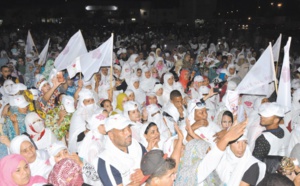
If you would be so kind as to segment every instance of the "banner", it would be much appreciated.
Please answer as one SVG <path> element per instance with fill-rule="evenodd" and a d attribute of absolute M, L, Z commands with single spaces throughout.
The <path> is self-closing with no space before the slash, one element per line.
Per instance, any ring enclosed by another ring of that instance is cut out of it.
<path fill-rule="evenodd" d="M 32 52 L 34 53 L 36 52 L 34 47 L 36 47 L 33 41 L 30 31 L 28 29 L 27 41 L 26 39 L 25 53 L 26 55 Z"/>
<path fill-rule="evenodd" d="M 278 62 L 279 58 L 280 50 L 281 42 L 282 34 L 280 34 L 280 35 L 275 43 L 272 48 L 273 54 L 273 56 L 274 62 Z"/>
<path fill-rule="evenodd" d="M 48 39 L 47 43 L 42 51 L 39 56 L 39 60 L 38 64 L 42 66 L 46 62 L 48 51 L 50 39 Z"/>

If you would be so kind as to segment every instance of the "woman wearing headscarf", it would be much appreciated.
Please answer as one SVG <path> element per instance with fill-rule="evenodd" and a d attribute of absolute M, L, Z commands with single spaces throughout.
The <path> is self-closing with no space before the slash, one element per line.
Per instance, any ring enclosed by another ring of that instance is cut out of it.
<path fill-rule="evenodd" d="M 92 185 L 102 186 L 102 184 L 97 173 L 97 172 L 92 165 L 83 159 L 80 158 L 76 153 L 70 154 L 68 150 L 66 145 L 62 142 L 55 142 L 57 143 L 53 143 L 47 150 L 50 156 L 49 160 L 52 167 L 53 167 L 59 162 L 64 159 L 71 159 L 75 161 L 77 165 L 81 166 L 81 170 L 83 177 L 85 183 Z"/>
<path fill-rule="evenodd" d="M 163 105 L 167 104 L 169 102 L 170 98 L 170 94 L 174 89 L 174 77 L 172 73 L 167 73 L 164 75 L 163 92 Z"/>
<path fill-rule="evenodd" d="M 132 137 L 138 141 L 139 143 L 141 140 L 140 135 L 140 131 L 143 124 L 140 122 L 141 118 L 141 114 L 139 108 L 139 104 L 138 106 L 137 102 L 131 101 L 127 101 L 124 105 L 124 109 L 123 114 L 126 118 L 133 122 L 133 126 L 131 126 L 132 133 Z"/>
<path fill-rule="evenodd" d="M 84 88 L 79 93 L 79 100 L 78 102 L 77 109 L 72 116 L 71 121 L 69 133 L 69 151 L 73 153 L 73 152 L 77 152 L 77 149 L 79 144 L 83 139 L 87 130 L 85 124 L 84 124 L 86 120 L 90 117 L 94 110 L 99 109 L 95 101 L 93 92 L 89 90 Z"/>
<path fill-rule="evenodd" d="M 153 90 L 154 86 L 157 81 L 156 79 L 152 77 L 151 70 L 148 68 L 146 67 L 142 69 L 142 75 L 140 83 L 140 88 L 145 92 L 151 92 Z"/>
<path fill-rule="evenodd" d="M 180 72 L 182 68 L 183 64 L 182 60 L 177 60 L 174 67 L 173 67 L 168 71 L 173 74 L 175 81 L 178 81 L 179 80 Z"/>
<path fill-rule="evenodd" d="M 159 83 L 156 83 L 154 87 L 153 92 L 155 93 L 157 100 L 158 104 L 162 107 L 164 106 L 163 103 L 164 105 L 163 94 L 163 85 Z"/>
<path fill-rule="evenodd" d="M 11 140 L 16 136 L 26 132 L 25 118 L 27 113 L 28 113 L 28 106 L 29 104 L 22 95 L 19 95 L 11 97 L 10 106 L 11 104 L 10 111 L 10 116 L 6 118 L 6 120 L 3 127 L 3 134 L 9 138 L 9 140 Z"/>
<path fill-rule="evenodd" d="M 181 70 L 179 78 L 179 82 L 180 82 L 184 89 L 185 90 L 187 89 L 187 85 L 189 81 L 189 75 L 190 71 L 186 69 L 182 69 L 184 70 Z"/>
<path fill-rule="evenodd" d="M 153 150 L 154 149 L 158 149 L 163 150 L 163 147 L 164 143 L 160 138 L 160 134 L 158 126 L 153 122 L 151 122 L 149 123 L 143 124 L 140 131 L 141 144 L 145 147 L 146 147 L 147 151 Z"/>
<path fill-rule="evenodd" d="M 233 78 L 237 76 L 236 73 L 236 66 L 233 64 L 229 64 L 227 68 L 227 74 L 226 72 L 227 77 L 227 81 L 229 81 Z"/>
<path fill-rule="evenodd" d="M 144 91 L 140 88 L 140 78 L 136 77 L 138 76 L 133 76 L 132 78 L 131 76 L 130 82 L 128 86 L 128 89 L 130 89 L 134 92 L 135 98 L 135 99 L 140 105 L 144 105 L 146 100 L 146 95 Z"/>
<path fill-rule="evenodd" d="M 68 140 L 67 135 L 69 131 L 71 119 L 74 112 L 75 111 L 74 98 L 70 96 L 64 95 L 62 95 L 62 98 L 61 103 L 52 110 L 48 111 L 47 116 L 46 114 L 45 124 L 54 134 L 58 140 L 62 140 L 66 141 Z"/>
<path fill-rule="evenodd" d="M 37 150 L 32 142 L 27 135 L 21 135 L 16 137 L 11 141 L 10 146 L 10 153 L 15 154 L 19 154 L 23 156 L 25 158 L 29 165 L 31 171 L 31 175 L 34 176 L 38 175 L 47 178 L 52 168 L 50 164 L 49 163 L 49 156 L 47 152 L 43 150 Z"/>
<path fill-rule="evenodd" d="M 33 64 L 32 63 L 28 63 L 26 66 L 26 73 L 24 75 L 25 85 L 29 88 L 34 87 L 35 85 L 35 76 L 34 71 L 35 73 L 35 68 Z"/>
<path fill-rule="evenodd" d="M 157 57 L 159 58 L 156 58 L 154 66 L 157 70 L 158 72 L 159 77 L 161 78 L 163 74 L 167 72 L 167 69 L 163 61 L 163 58 L 161 57 Z"/>
<path fill-rule="evenodd" d="M 198 169 L 199 166 L 204 159 L 207 153 L 208 150 L 209 152 L 210 145 L 209 143 L 203 140 L 194 139 L 190 141 L 189 141 L 185 147 L 184 153 L 179 164 L 177 176 L 175 183 L 175 186 L 180 186 L 184 185 L 193 186 L 203 186 L 207 185 L 214 186 L 218 186 L 222 185 L 222 182 L 214 169 L 201 183 L 198 179 L 197 175 L 201 170 Z"/>
<path fill-rule="evenodd" d="M 36 184 L 46 184 L 47 180 L 41 176 L 31 176 L 31 172 L 28 163 L 24 157 L 18 154 L 11 154 L 1 159 L 0 164 L 0 185 L 5 186 L 32 186 Z"/>
<path fill-rule="evenodd" d="M 56 163 L 53 169 L 49 175 L 48 182 L 52 184 L 54 185 L 52 186 L 66 186 L 73 185 L 80 186 L 84 186 L 84 182 L 82 174 L 82 169 L 74 160 L 66 158 Z"/>
<path fill-rule="evenodd" d="M 48 148 L 51 144 L 57 141 L 57 139 L 53 133 L 49 128 L 45 128 L 44 120 L 36 113 L 35 112 L 31 112 L 26 115 L 25 120 L 26 130 L 30 137 L 35 143 L 38 149 L 44 149 Z"/>
<path fill-rule="evenodd" d="M 216 123 L 222 130 L 226 130 L 230 127 L 232 126 L 233 122 L 233 114 L 228 110 L 222 110 L 218 115 L 215 121 L 216 121 Z"/>
<path fill-rule="evenodd" d="M 121 93 L 117 96 L 116 103 L 116 107 L 114 111 L 113 111 L 111 115 L 118 114 L 119 114 L 123 113 L 124 109 L 123 107 L 124 103 L 128 101 L 128 97 L 125 93 Z"/>
<path fill-rule="evenodd" d="M 249 185 L 256 185 L 264 178 L 266 169 L 266 165 L 262 162 L 255 158 L 252 154 L 247 144 L 247 138 L 244 133 L 243 136 L 232 142 L 230 144 L 227 148 L 224 155 L 221 160 L 216 170 L 222 181 L 228 185 L 232 186 Z"/>

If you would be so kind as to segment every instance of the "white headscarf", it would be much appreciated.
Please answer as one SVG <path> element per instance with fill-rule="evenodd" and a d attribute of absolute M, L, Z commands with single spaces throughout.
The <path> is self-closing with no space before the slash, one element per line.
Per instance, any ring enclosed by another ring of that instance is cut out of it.
<path fill-rule="evenodd" d="M 146 92 L 151 92 L 149 91 L 153 90 L 155 83 L 156 83 L 156 79 L 153 78 L 151 72 L 151 70 L 150 69 L 146 67 L 147 68 L 143 68 L 142 71 L 142 75 L 140 83 L 140 88 Z M 150 77 L 148 78 L 146 78 L 145 74 L 146 72 L 150 72 Z"/>
<path fill-rule="evenodd" d="M 45 133 L 45 128 L 44 121 L 37 113 L 33 112 L 29 113 L 28 113 L 25 118 L 25 123 L 27 132 L 34 141 L 37 141 L 41 139 Z"/>
<path fill-rule="evenodd" d="M 11 140 L 10 147 L 10 153 L 15 154 L 20 154 L 20 149 L 21 145 L 24 141 L 28 141 L 28 142 L 32 143 L 28 137 L 29 136 L 24 135 L 21 135 L 17 136 Z"/>
<path fill-rule="evenodd" d="M 145 93 L 140 87 L 136 89 L 134 86 L 134 83 L 141 80 L 140 79 L 140 78 L 136 76 L 132 76 L 128 85 L 128 88 L 126 89 L 130 89 L 134 92 L 135 96 L 135 99 L 138 103 L 142 105 L 145 101 L 146 99 L 146 95 Z"/>

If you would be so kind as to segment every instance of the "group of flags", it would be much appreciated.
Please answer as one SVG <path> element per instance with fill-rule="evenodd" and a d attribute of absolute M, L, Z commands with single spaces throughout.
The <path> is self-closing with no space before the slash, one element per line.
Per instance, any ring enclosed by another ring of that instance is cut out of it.
<path fill-rule="evenodd" d="M 84 77 L 84 81 L 88 81 L 92 77 L 94 73 L 98 72 L 101 66 L 111 66 L 113 58 L 113 35 L 105 42 L 97 48 L 89 52 L 88 52 L 81 32 L 80 30 L 72 36 L 65 47 L 55 60 L 54 65 L 57 71 L 61 71 L 67 69 L 67 70 L 71 79 L 73 77 L 78 73 L 82 73 Z M 27 41 L 25 48 L 25 53 L 26 55 L 32 52 L 34 53 L 38 51 L 37 50 L 32 38 L 30 31 L 28 31 Z M 42 51 L 39 55 L 39 60 L 38 64 L 43 65 L 47 58 L 48 51 L 50 39 L 48 39 L 47 43 Z"/>

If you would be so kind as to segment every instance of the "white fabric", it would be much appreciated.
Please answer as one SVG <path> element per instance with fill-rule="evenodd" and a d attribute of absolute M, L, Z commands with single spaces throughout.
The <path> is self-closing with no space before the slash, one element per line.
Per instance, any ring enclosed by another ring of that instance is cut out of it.
<path fill-rule="evenodd" d="M 66 46 L 63 50 L 57 57 L 55 60 L 54 65 L 58 71 L 60 71 L 66 69 L 72 62 L 75 58 L 86 53 L 87 53 L 87 51 L 83 37 L 80 30 L 72 36 L 68 42 Z"/>
<path fill-rule="evenodd" d="M 290 69 L 290 60 L 289 53 L 291 41 L 291 37 L 290 36 L 285 47 L 284 48 L 284 56 L 280 79 L 278 89 L 277 98 L 276 102 L 282 106 L 284 107 L 284 109 L 285 113 L 291 110 L 291 88 Z"/>
<path fill-rule="evenodd" d="M 58 141 L 56 137 L 53 133 L 49 128 L 46 128 L 45 131 L 45 133 L 41 139 L 37 141 L 35 139 L 34 141 L 38 149 L 46 149 L 52 145 L 54 143 Z"/>
<path fill-rule="evenodd" d="M 287 156 L 288 151 L 288 147 L 290 139 L 290 134 L 289 132 L 284 125 L 279 125 L 284 131 L 284 136 L 283 138 L 279 138 L 274 135 L 270 132 L 264 132 L 263 134 L 266 139 L 269 143 L 271 147 L 269 151 L 268 155 L 272 156 Z"/>
<path fill-rule="evenodd" d="M 145 92 L 151 92 L 153 89 L 156 82 L 156 79 L 153 78 L 150 70 L 149 68 L 143 68 L 145 69 L 141 69 L 143 70 L 142 75 L 140 82 L 140 88 Z M 146 72 L 149 72 L 150 71 L 150 78 L 146 78 L 145 75 Z"/>
<path fill-rule="evenodd" d="M 49 38 L 45 46 L 42 51 L 39 55 L 39 59 L 38 63 L 41 67 L 42 66 L 45 64 L 47 58 L 49 45 L 50 40 Z"/>
<path fill-rule="evenodd" d="M 175 84 L 175 80 L 173 84 L 173 85 L 169 85 L 168 80 L 169 79 L 174 76 L 173 75 L 172 73 L 166 73 L 164 76 L 163 91 L 163 105 L 167 104 L 169 102 L 170 98 L 170 93 L 174 90 L 174 86 L 172 86 Z"/>
<path fill-rule="evenodd" d="M 21 144 L 25 141 L 27 141 L 31 143 L 31 142 L 28 136 L 24 135 L 20 135 L 18 136 L 17 136 L 11 140 L 10 147 L 10 153 L 15 154 L 20 154 L 20 150 Z"/>
<path fill-rule="evenodd" d="M 131 174 L 135 172 L 133 171 L 140 168 L 140 164 L 142 156 L 142 150 L 140 145 L 136 140 L 132 139 L 132 143 L 128 148 L 129 153 L 126 153 L 117 148 L 112 142 L 108 137 L 105 146 L 105 150 L 98 156 L 101 158 L 106 162 L 106 168 L 109 175 L 107 176 L 109 177 L 111 181 L 115 181 L 112 174 L 111 176 L 110 165 L 116 168 L 120 173 L 122 177 L 123 185 L 127 185 L 131 182 L 130 177 Z M 116 185 L 116 182 L 111 184 Z M 94 168 L 97 170 L 97 167 Z"/>
<path fill-rule="evenodd" d="M 282 34 L 281 33 L 273 46 L 272 45 L 272 50 L 273 54 L 274 62 L 278 62 L 279 58 L 280 51 L 281 45 Z"/>
<path fill-rule="evenodd" d="M 42 151 L 37 150 L 36 153 L 37 154 L 36 159 L 34 162 L 29 164 L 29 165 L 31 172 L 31 176 L 35 176 L 38 175 L 44 177 L 46 179 L 48 179 L 48 176 L 52 169 L 51 165 L 50 165 L 47 160 L 49 160 L 43 156 Z"/>
<path fill-rule="evenodd" d="M 292 130 L 290 140 L 288 146 L 288 151 L 287 156 L 290 157 L 290 154 L 296 144 L 300 143 L 300 125 L 298 125 Z"/>
<path fill-rule="evenodd" d="M 224 155 L 221 160 L 216 170 L 221 180 L 228 185 L 233 186 L 239 186 L 241 181 L 244 174 L 253 164 L 258 163 L 259 169 L 259 176 L 256 184 L 260 182 L 264 177 L 266 168 L 266 165 L 257 159 L 253 157 L 251 152 L 250 151 L 248 145 L 246 148 L 243 157 L 239 158 L 234 155 L 229 146 L 226 150 Z"/>
<path fill-rule="evenodd" d="M 132 76 L 128 85 L 127 89 L 131 89 L 134 93 L 135 95 L 135 99 L 140 105 L 144 105 L 143 104 L 146 100 L 146 95 L 145 93 L 140 87 L 136 89 L 134 86 L 134 84 L 135 82 L 140 80 L 137 76 L 133 76 L 133 78 Z"/>
<path fill-rule="evenodd" d="M 33 41 L 30 31 L 28 29 L 27 41 L 26 39 L 25 53 L 26 55 L 31 53 L 31 52 L 35 53 L 36 52 L 33 47 L 36 47 Z"/>

